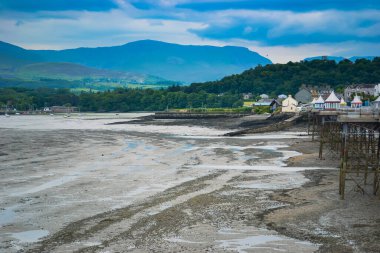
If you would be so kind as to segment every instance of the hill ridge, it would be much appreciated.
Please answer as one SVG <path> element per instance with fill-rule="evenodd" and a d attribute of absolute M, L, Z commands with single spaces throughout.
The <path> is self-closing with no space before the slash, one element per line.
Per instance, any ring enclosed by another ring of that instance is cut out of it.
<path fill-rule="evenodd" d="M 202 46 L 196 45 L 183 45 L 153 40 L 140 40 L 116 46 L 100 47 L 84 47 L 60 50 L 32 50 L 22 49 L 22 53 L 36 55 L 36 61 L 45 62 L 69 62 L 95 68 L 111 70 L 133 72 L 141 74 L 147 74 L 161 77 L 168 80 L 175 80 L 189 83 L 197 81 L 207 81 L 219 79 L 227 75 L 240 73 L 247 69 L 260 65 L 272 64 L 270 60 L 244 47 L 228 46 L 221 47 L 206 45 Z M 16 52 L 14 58 L 20 58 Z M 2 55 L 0 51 L 0 60 Z"/>

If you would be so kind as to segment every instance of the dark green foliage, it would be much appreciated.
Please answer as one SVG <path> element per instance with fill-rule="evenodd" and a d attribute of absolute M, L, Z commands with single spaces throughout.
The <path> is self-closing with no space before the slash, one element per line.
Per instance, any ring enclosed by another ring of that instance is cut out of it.
<path fill-rule="evenodd" d="M 271 111 L 270 112 L 270 107 L 268 106 L 256 106 L 258 107 L 254 107 L 253 111 L 257 114 L 270 113 Z"/>
<path fill-rule="evenodd" d="M 31 108 L 41 108 L 45 106 L 59 105 L 70 104 L 76 106 L 79 102 L 79 98 L 80 97 L 76 96 L 67 89 L 61 89 L 39 88 L 35 89 L 25 88 L 19 87 L 21 88 L 0 88 L 0 106 L 5 105 L 16 108 L 19 110 L 28 110 Z M 56 101 L 60 101 L 58 105 Z"/>
<path fill-rule="evenodd" d="M 372 61 L 365 59 L 356 60 L 354 64 L 348 60 L 344 60 L 338 63 L 328 60 L 321 60 L 305 61 L 297 63 L 290 62 L 286 64 L 275 64 L 263 66 L 259 66 L 254 69 L 250 69 L 238 75 L 227 76 L 219 81 L 200 83 L 194 83 L 188 87 L 181 88 L 186 92 L 196 92 L 203 91 L 216 94 L 228 92 L 235 93 L 242 93 L 251 92 L 255 94 L 261 94 L 263 93 L 276 95 L 281 94 L 293 94 L 297 92 L 301 84 L 316 85 L 316 86 L 329 85 L 333 88 L 341 88 L 350 84 L 371 83 L 378 83 L 380 80 L 380 58 L 376 57 Z"/>
<path fill-rule="evenodd" d="M 130 111 L 161 111 L 167 108 L 185 108 L 216 107 L 221 108 L 242 106 L 242 102 L 238 95 L 228 94 L 220 96 L 203 92 L 187 94 L 181 91 L 177 92 L 171 92 L 167 90 L 137 89 L 118 89 L 111 91 L 92 93 L 82 93 L 78 95 L 73 94 L 67 89 L 62 89 L 40 88 L 36 89 L 22 88 L 0 88 L 0 106 L 6 105 L 17 108 L 19 110 L 27 110 L 30 108 L 41 108 L 45 106 L 49 106 L 70 104 L 74 106 L 80 107 L 81 111 L 94 111 L 98 112 L 115 111 L 127 112 Z"/>

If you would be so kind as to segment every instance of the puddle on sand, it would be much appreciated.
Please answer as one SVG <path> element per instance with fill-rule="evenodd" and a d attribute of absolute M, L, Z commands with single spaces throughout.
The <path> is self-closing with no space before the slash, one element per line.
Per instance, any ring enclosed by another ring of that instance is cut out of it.
<path fill-rule="evenodd" d="M 141 141 L 137 140 L 126 140 L 125 142 L 126 146 L 123 149 L 124 152 L 127 152 L 135 149 L 139 146 L 145 144 Z"/>
<path fill-rule="evenodd" d="M 255 180 L 246 181 L 242 182 L 235 187 L 241 188 L 256 189 L 268 190 L 285 189 L 292 189 L 300 186 L 309 181 L 306 177 L 299 173 L 289 172 L 291 173 L 282 174 L 284 173 L 270 175 L 265 178 L 259 178 Z"/>
<path fill-rule="evenodd" d="M 258 134 L 239 136 L 232 136 L 210 135 L 194 135 L 190 136 L 186 135 L 181 135 L 175 136 L 179 138 L 204 139 L 235 139 L 256 140 L 268 140 L 272 139 L 276 140 L 281 139 L 296 139 L 309 138 L 309 137 L 306 132 L 280 132 L 276 134 L 266 133 L 268 134 Z"/>
<path fill-rule="evenodd" d="M 0 227 L 5 226 L 3 225 L 7 225 L 11 223 L 12 223 L 15 218 L 16 214 L 14 210 L 17 206 L 13 206 L 5 208 L 4 209 L 0 211 Z"/>
<path fill-rule="evenodd" d="M 206 242 L 192 241 L 186 240 L 176 237 L 171 237 L 173 238 L 169 238 L 165 239 L 166 241 L 176 243 L 182 243 L 197 244 L 205 243 Z"/>
<path fill-rule="evenodd" d="M 31 230 L 29 231 L 25 231 L 17 233 L 12 233 L 11 236 L 16 239 L 19 240 L 20 243 L 31 243 L 39 241 L 42 238 L 48 235 L 49 235 L 49 231 L 45 230 Z"/>
<path fill-rule="evenodd" d="M 214 232 L 210 234 L 210 227 L 202 225 L 198 226 L 194 227 L 189 230 L 184 230 L 183 236 L 179 235 L 164 239 L 168 242 L 178 244 L 204 244 L 213 245 L 213 248 L 217 251 L 223 251 L 245 253 L 253 252 L 258 253 L 281 252 L 295 252 L 308 253 L 315 252 L 320 246 L 306 241 L 302 241 L 277 234 L 275 231 L 271 231 L 263 228 L 248 227 L 240 228 L 222 228 L 218 230 L 211 228 Z"/>
<path fill-rule="evenodd" d="M 167 157 L 172 157 L 177 156 L 192 150 L 197 149 L 193 147 L 195 146 L 194 145 L 190 143 L 186 143 L 186 144 L 172 151 L 168 154 L 167 153 Z"/>
<path fill-rule="evenodd" d="M 56 179 L 50 181 L 40 185 L 36 187 L 31 188 L 28 190 L 21 192 L 17 192 L 10 195 L 12 196 L 20 196 L 28 194 L 30 194 L 38 192 L 51 188 L 59 186 L 72 181 L 76 179 L 82 175 L 79 173 L 75 173 L 77 174 L 70 175 L 66 175 Z"/>
<path fill-rule="evenodd" d="M 231 237 L 223 240 L 216 240 L 217 243 L 219 243 L 218 247 L 228 250 L 232 250 L 236 251 L 240 253 L 253 252 L 313 252 L 318 249 L 318 245 L 313 244 L 305 241 L 301 241 L 283 236 L 273 234 L 268 230 L 262 229 L 241 231 L 237 230 L 229 229 L 222 229 L 217 232 L 221 235 Z"/>
<path fill-rule="evenodd" d="M 299 171 L 312 170 L 325 169 L 327 168 L 317 167 L 291 167 L 277 166 L 253 165 L 255 166 L 243 165 L 206 165 L 201 164 L 203 165 L 187 166 L 183 166 L 186 168 L 202 169 L 217 170 L 240 170 L 261 171 L 266 171 L 287 172 L 295 172 Z"/>
<path fill-rule="evenodd" d="M 265 245 L 270 242 L 279 242 L 284 239 L 280 237 L 271 235 L 257 235 L 239 239 L 223 240 L 217 242 L 221 242 L 220 247 L 231 250 L 236 250 L 239 252 L 246 252 L 245 250 L 249 249 L 260 248 L 267 248 L 272 250 L 286 252 L 286 251 L 287 250 L 278 248 L 271 246 L 272 247 L 264 246 Z M 256 247 L 260 245 L 263 245 L 260 247 Z"/>

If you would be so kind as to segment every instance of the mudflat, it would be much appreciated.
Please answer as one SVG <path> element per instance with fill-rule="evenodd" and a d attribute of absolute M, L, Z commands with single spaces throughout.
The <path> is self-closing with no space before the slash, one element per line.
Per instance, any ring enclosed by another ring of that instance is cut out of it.
<path fill-rule="evenodd" d="M 276 252 L 377 252 L 379 245 L 380 201 L 378 197 L 356 192 L 353 184 L 349 184 L 345 200 L 340 200 L 338 193 L 338 159 L 332 154 L 326 154 L 324 161 L 317 158 L 318 143 L 311 141 L 302 126 L 281 132 L 235 137 L 222 137 L 223 133 L 230 130 L 220 127 L 219 129 L 174 122 L 163 124 L 107 124 L 123 121 L 133 121 L 138 115 L 125 114 L 116 116 L 104 115 L 74 116 L 68 119 L 60 116 L 14 116 L 0 121 L 0 179 L 2 191 L 0 197 L 0 251 L 11 252 L 23 251 L 30 252 Z"/>

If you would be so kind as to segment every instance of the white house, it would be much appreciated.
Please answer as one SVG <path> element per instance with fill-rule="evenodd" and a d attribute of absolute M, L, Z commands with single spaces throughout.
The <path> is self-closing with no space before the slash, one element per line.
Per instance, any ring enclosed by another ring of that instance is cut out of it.
<path fill-rule="evenodd" d="M 336 110 L 340 108 L 340 99 L 336 96 L 334 91 L 332 91 L 329 96 L 325 101 L 325 109 L 328 110 Z"/>
<path fill-rule="evenodd" d="M 297 112 L 298 101 L 296 101 L 290 94 L 287 98 L 282 101 L 282 112 Z"/>
<path fill-rule="evenodd" d="M 380 83 L 376 85 L 375 84 L 374 90 L 375 88 L 374 96 L 379 96 L 380 94 Z"/>
<path fill-rule="evenodd" d="M 354 84 L 356 85 L 351 85 L 345 88 L 344 93 L 345 98 L 346 100 L 350 98 L 353 94 L 361 94 L 373 96 L 379 96 L 380 94 L 380 84 Z"/>
<path fill-rule="evenodd" d="M 251 93 L 243 93 L 243 98 L 244 100 L 248 100 L 253 98 L 253 94 Z"/>
<path fill-rule="evenodd" d="M 314 109 L 323 110 L 325 106 L 325 102 L 323 98 L 321 97 L 323 96 L 319 96 L 319 97 L 314 103 L 313 107 Z"/>
<path fill-rule="evenodd" d="M 372 102 L 373 107 L 377 109 L 380 109 L 380 95 L 376 100 Z"/>
<path fill-rule="evenodd" d="M 361 108 L 363 103 L 360 98 L 360 96 L 356 95 L 355 96 L 352 102 L 351 103 L 351 107 L 354 108 Z"/>

